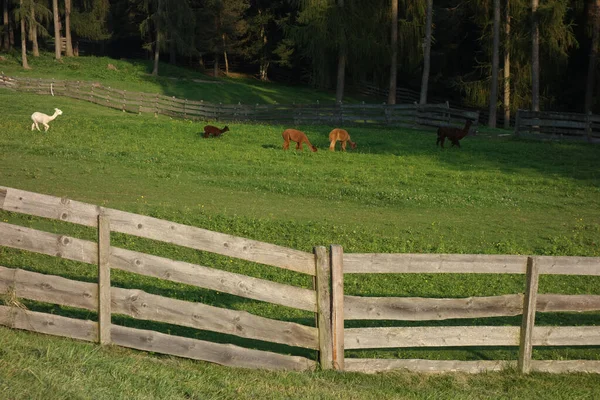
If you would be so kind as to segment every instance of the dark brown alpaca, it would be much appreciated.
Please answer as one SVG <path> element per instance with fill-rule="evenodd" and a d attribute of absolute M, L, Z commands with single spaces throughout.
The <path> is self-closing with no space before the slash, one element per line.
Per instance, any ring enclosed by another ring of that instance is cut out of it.
<path fill-rule="evenodd" d="M 208 125 L 204 127 L 204 138 L 207 138 L 211 136 L 217 137 L 224 133 L 225 132 L 229 131 L 229 129 L 226 125 L 223 129 L 220 129 L 214 126 Z"/>
<path fill-rule="evenodd" d="M 316 152 L 317 148 L 311 144 L 306 135 L 302 132 L 298 130 L 292 129 L 287 129 L 281 134 L 284 140 L 283 149 L 288 150 L 290 141 L 296 142 L 296 150 L 303 150 L 302 143 L 306 143 L 309 148 L 314 152 Z"/>
<path fill-rule="evenodd" d="M 437 133 L 437 139 L 436 146 L 441 143 L 441 147 L 444 148 L 444 142 L 447 137 L 452 143 L 452 146 L 456 145 L 460 147 L 459 141 L 465 137 L 469 132 L 469 130 L 473 122 L 472 120 L 467 119 L 465 126 L 463 129 L 452 127 L 439 127 Z"/>

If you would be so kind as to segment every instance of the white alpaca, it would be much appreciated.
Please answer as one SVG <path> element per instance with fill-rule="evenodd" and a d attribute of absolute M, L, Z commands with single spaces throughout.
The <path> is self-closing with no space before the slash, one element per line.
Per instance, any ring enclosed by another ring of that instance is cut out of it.
<path fill-rule="evenodd" d="M 59 115 L 62 115 L 62 111 L 56 107 L 53 116 L 49 116 L 43 113 L 38 112 L 34 112 L 31 116 L 33 123 L 31 127 L 32 132 L 36 127 L 39 132 L 40 130 L 38 123 L 41 123 L 45 128 L 46 132 L 49 128 L 48 123 L 53 120 Z"/>

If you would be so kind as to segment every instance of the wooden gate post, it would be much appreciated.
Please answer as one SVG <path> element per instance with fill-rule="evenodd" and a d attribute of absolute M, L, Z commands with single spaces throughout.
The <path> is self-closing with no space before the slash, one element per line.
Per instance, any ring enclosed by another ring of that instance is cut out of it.
<path fill-rule="evenodd" d="M 322 370 L 333 369 L 332 325 L 331 324 L 331 291 L 330 287 L 331 279 L 331 267 L 325 247 L 320 246 L 312 248 L 315 255 L 316 269 L 316 275 L 314 279 L 314 284 L 317 294 L 317 324 L 319 339 L 319 360 Z"/>
<path fill-rule="evenodd" d="M 333 366 L 335 370 L 344 371 L 344 302 L 343 267 L 343 248 L 339 245 L 331 245 L 330 249 L 331 269 L 332 305 L 332 326 L 333 348 Z"/>
<path fill-rule="evenodd" d="M 111 295 L 110 272 L 109 258 L 110 252 L 110 223 L 109 218 L 101 213 L 98 217 L 98 314 L 99 340 L 100 344 L 109 344 L 111 341 Z"/>
<path fill-rule="evenodd" d="M 532 339 L 535 320 L 536 306 L 539 276 L 539 267 L 536 259 L 532 257 L 527 257 L 526 288 L 524 297 L 523 312 L 523 316 L 520 334 L 520 347 L 518 363 L 518 367 L 519 371 L 526 374 L 530 372 L 531 368 L 532 344 Z"/>

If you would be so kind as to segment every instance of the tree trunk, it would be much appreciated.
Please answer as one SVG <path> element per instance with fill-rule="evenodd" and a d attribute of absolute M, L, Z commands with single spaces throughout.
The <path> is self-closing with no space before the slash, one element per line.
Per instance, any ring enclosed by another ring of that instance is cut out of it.
<path fill-rule="evenodd" d="M 218 77 L 219 75 L 219 54 L 217 53 L 215 53 L 215 58 L 213 68 L 213 75 L 214 77 Z"/>
<path fill-rule="evenodd" d="M 540 106 L 539 89 L 540 85 L 539 81 L 540 77 L 539 42 L 538 10 L 539 0 L 532 0 L 532 52 L 531 67 L 532 89 L 532 111 L 540 111 Z"/>
<path fill-rule="evenodd" d="M 21 30 L 21 41 L 22 63 L 22 67 L 25 69 L 30 69 L 30 68 L 27 61 L 26 44 L 26 38 L 27 40 L 26 34 L 25 13 L 22 13 L 20 22 Z M 20 5 L 22 11 L 23 9 L 23 0 L 20 0 Z"/>
<path fill-rule="evenodd" d="M 510 87 L 511 83 L 510 78 L 510 25 L 511 21 L 510 10 L 510 0 L 506 0 L 505 17 L 505 31 L 504 54 L 504 97 L 503 101 L 504 113 L 504 129 L 510 129 L 510 94 L 511 96 Z"/>
<path fill-rule="evenodd" d="M 228 76 L 229 74 L 229 65 L 227 51 L 226 38 L 226 34 L 223 34 L 222 36 L 223 48 L 223 53 L 225 65 L 225 75 Z"/>
<path fill-rule="evenodd" d="M 498 92 L 498 81 L 499 59 L 500 26 L 500 0 L 493 0 L 494 11 L 493 34 L 493 51 L 492 62 L 491 85 L 490 94 L 489 115 L 488 126 L 495 129 L 496 125 L 497 104 Z"/>
<path fill-rule="evenodd" d="M 346 52 L 345 37 L 342 36 L 340 46 L 338 52 L 337 80 L 336 87 L 336 103 L 341 103 L 344 95 L 345 75 L 346 56 Z M 344 0 L 338 0 L 338 7 L 343 10 L 344 4 Z"/>
<path fill-rule="evenodd" d="M 30 39 L 32 42 L 32 52 L 34 57 L 38 57 L 40 56 L 37 35 L 37 28 L 35 16 L 35 10 L 34 3 L 32 4 L 31 13 L 31 23 L 29 32 L 30 34 Z"/>
<path fill-rule="evenodd" d="M 265 25 L 262 25 L 260 33 L 263 43 L 263 47 L 261 52 L 260 69 L 260 77 L 261 81 L 268 81 L 268 68 L 270 63 L 268 55 L 267 48 L 268 39 L 266 33 Z M 260 14 L 260 9 L 259 12 Z"/>
<path fill-rule="evenodd" d="M 3 26 L 2 49 L 6 51 L 7 51 L 11 48 L 9 35 L 10 25 L 8 9 L 8 4 L 9 0 L 4 0 L 3 3 Z"/>
<path fill-rule="evenodd" d="M 584 110 L 586 114 L 591 113 L 593 108 L 593 93 L 594 91 L 597 59 L 600 36 L 600 0 L 595 0 L 595 4 L 590 5 L 590 13 L 591 17 L 590 20 L 592 24 L 592 40 L 589 58 L 588 67 L 587 83 L 586 87 L 585 102 Z"/>
<path fill-rule="evenodd" d="M 55 50 L 55 57 L 57 60 L 61 58 L 61 43 L 60 26 L 58 6 L 58 0 L 53 0 L 53 5 L 54 27 Z"/>
<path fill-rule="evenodd" d="M 160 52 L 159 48 L 160 44 L 160 34 L 158 30 L 159 29 L 159 25 L 157 22 L 156 41 L 155 40 L 154 56 L 153 67 L 152 76 L 157 76 L 158 74 L 159 61 L 160 57 Z"/>
<path fill-rule="evenodd" d="M 430 71 L 430 56 L 432 33 L 432 24 L 433 4 L 433 0 L 427 0 L 427 4 L 426 27 L 425 37 L 423 45 L 424 53 L 424 65 L 423 69 L 421 89 L 420 98 L 420 104 L 427 104 L 427 99 L 428 83 Z"/>
<path fill-rule="evenodd" d="M 398 0 L 391 0 L 391 40 L 390 44 L 391 48 L 391 58 L 390 75 L 388 97 L 388 104 L 396 104 L 397 73 L 398 40 Z"/>
<path fill-rule="evenodd" d="M 73 51 L 72 39 L 70 23 L 70 18 L 72 6 L 72 0 L 65 0 L 65 27 L 66 49 L 66 57 L 73 57 L 74 54 Z"/>

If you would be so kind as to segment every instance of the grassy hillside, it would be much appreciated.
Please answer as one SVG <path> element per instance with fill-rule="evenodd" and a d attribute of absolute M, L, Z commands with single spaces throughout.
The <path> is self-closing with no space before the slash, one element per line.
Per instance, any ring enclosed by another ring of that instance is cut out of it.
<path fill-rule="evenodd" d="M 20 53 L 7 54 L 3 53 L 4 60 L 0 60 L 0 71 L 9 76 L 33 78 L 53 78 L 59 80 L 87 81 L 100 82 L 104 85 L 119 89 L 156 93 L 186 99 L 228 104 L 257 104 L 265 104 L 314 103 L 318 101 L 331 103 L 335 101 L 335 93 L 315 90 L 308 87 L 288 86 L 270 82 L 265 83 L 251 77 L 215 78 L 201 72 L 179 67 L 160 62 L 159 77 L 151 76 L 152 62 L 147 60 L 123 59 L 114 59 L 107 57 L 83 57 L 71 58 L 63 57 L 60 61 L 54 60 L 54 53 L 44 53 L 39 57 L 29 57 L 30 70 L 25 70 L 21 67 Z M 347 93 L 346 102 L 362 100 L 369 102 L 380 102 L 380 99 L 372 99 Z M 108 69 L 109 64 L 113 65 L 116 69 Z"/>
<path fill-rule="evenodd" d="M 320 149 L 317 153 L 281 150 L 283 126 L 229 124 L 231 131 L 218 138 L 201 138 L 202 123 L 125 113 L 65 98 L 20 94 L 0 89 L 3 114 L 0 123 L 0 184 L 144 214 L 307 251 L 316 245 L 341 244 L 346 252 L 413 252 L 600 256 L 600 147 L 583 144 L 518 141 L 484 132 L 464 139 L 461 148 L 436 149 L 434 132 L 379 128 L 348 128 L 359 147 L 346 153 L 326 151 L 329 126 L 299 126 Z M 0 328 L 0 393 L 8 393 L 8 398 L 35 398 L 56 392 L 56 398 L 114 397 L 115 392 L 134 398 L 245 398 L 263 397 L 296 398 L 423 398 L 539 397 L 539 393 L 556 393 L 556 398 L 590 398 L 600 390 L 597 381 L 581 375 L 519 377 L 511 372 L 473 377 L 429 377 L 400 373 L 372 376 L 328 374 L 280 374 L 255 371 L 242 371 L 167 357 L 150 357 L 120 349 L 100 349 L 95 346 Z M 523 292 L 524 280 L 522 276 L 384 275 L 346 277 L 346 293 L 377 296 L 469 297 Z M 250 312 L 255 314 L 313 325 L 314 315 L 215 292 L 114 271 L 113 285 Z M 118 246 L 264 278 L 309 287 L 312 281 L 298 274 L 117 234 L 110 238 Z M 92 266 L 0 247 L 0 265 L 94 282 L 96 272 Z M 387 351 L 346 352 L 347 356 L 459 359 L 516 358 L 515 349 L 447 349 L 442 351 L 395 349 Z M 155 323 L 114 316 L 115 323 L 312 357 L 311 352 Z M 2 221 L 93 240 L 96 232 L 87 228 L 0 211 Z M 542 276 L 540 292 L 600 294 L 600 279 Z M 600 359 L 598 348 L 556 349 L 535 349 L 534 358 Z M 598 314 L 540 314 L 536 324 L 598 324 Z M 47 133 L 30 130 L 32 111 L 50 112 L 57 106 L 65 113 L 52 122 Z M 27 301 L 27 308 L 94 320 L 94 313 Z M 519 317 L 446 323 L 490 325 L 519 325 Z M 122 87 L 133 91 L 136 85 L 125 80 Z M 120 378 L 93 380 L 96 375 Z M 391 325 L 389 320 L 369 324 Z M 141 388 L 141 375 L 149 385 Z"/>

